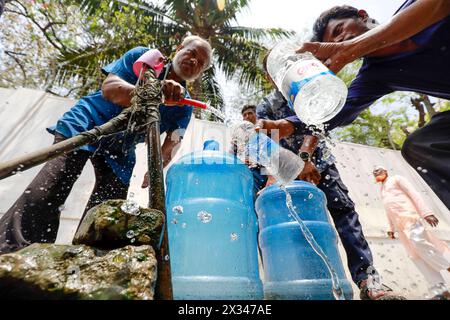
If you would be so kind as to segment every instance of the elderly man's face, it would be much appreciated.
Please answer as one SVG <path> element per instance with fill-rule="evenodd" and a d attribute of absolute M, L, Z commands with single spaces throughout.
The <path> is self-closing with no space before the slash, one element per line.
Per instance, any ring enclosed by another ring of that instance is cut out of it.
<path fill-rule="evenodd" d="M 359 18 L 350 18 L 334 19 L 330 20 L 324 33 L 323 40 L 325 42 L 340 42 L 352 39 L 368 31 L 369 29 L 366 24 L 367 16 L 366 14 Z"/>
<path fill-rule="evenodd" d="M 256 114 L 254 109 L 246 109 L 242 114 L 243 120 L 251 122 L 251 123 L 256 124 Z"/>
<path fill-rule="evenodd" d="M 187 46 L 181 48 L 177 53 L 173 61 L 173 65 L 175 73 L 180 77 L 185 80 L 189 81 L 194 80 L 199 77 L 202 72 L 205 68 L 208 60 L 208 52 L 204 46 L 198 41 L 190 42 Z"/>

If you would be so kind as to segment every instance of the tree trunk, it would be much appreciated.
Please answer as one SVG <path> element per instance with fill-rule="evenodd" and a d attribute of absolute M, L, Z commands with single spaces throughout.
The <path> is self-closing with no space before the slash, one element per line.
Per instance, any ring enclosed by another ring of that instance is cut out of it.
<path fill-rule="evenodd" d="M 421 94 L 420 96 L 422 100 L 423 104 L 424 104 L 428 114 L 429 114 L 430 118 L 434 116 L 437 113 L 435 109 L 434 108 L 435 103 L 431 103 L 429 96 Z"/>
<path fill-rule="evenodd" d="M 193 82 L 192 87 L 193 89 L 191 93 L 192 98 L 198 100 L 202 101 L 203 99 L 202 81 L 202 77 L 199 77 Z M 201 109 L 198 108 L 194 108 L 194 111 L 193 111 L 195 118 L 202 119 Z"/>
<path fill-rule="evenodd" d="M 413 106 L 418 110 L 419 114 L 418 127 L 420 128 L 424 126 L 425 124 L 425 112 L 424 107 L 422 103 L 423 102 L 421 97 L 417 98 L 412 98 L 410 99 Z"/>
<path fill-rule="evenodd" d="M 0 0 L 0 16 L 1 16 L 4 10 L 4 8 L 6 1 L 4 0 Z"/>
<path fill-rule="evenodd" d="M 406 126 L 402 126 L 400 127 L 402 131 L 407 137 L 411 134 L 407 128 Z"/>
<path fill-rule="evenodd" d="M 391 133 L 391 129 L 390 131 L 391 126 L 390 122 L 389 125 L 387 129 L 387 133 L 388 141 L 391 146 L 393 150 L 397 150 L 396 146 L 392 138 Z"/>

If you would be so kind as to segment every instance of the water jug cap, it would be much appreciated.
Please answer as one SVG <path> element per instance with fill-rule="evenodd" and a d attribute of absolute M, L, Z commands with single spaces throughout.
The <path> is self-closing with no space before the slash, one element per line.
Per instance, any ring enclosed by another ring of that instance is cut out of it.
<path fill-rule="evenodd" d="M 218 151 L 219 151 L 220 146 L 218 142 L 215 140 L 207 140 L 204 142 L 203 149 L 203 150 Z"/>

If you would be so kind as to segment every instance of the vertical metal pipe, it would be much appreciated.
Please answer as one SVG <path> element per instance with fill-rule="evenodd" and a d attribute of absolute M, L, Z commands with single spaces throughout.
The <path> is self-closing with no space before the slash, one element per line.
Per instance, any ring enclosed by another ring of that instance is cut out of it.
<path fill-rule="evenodd" d="M 158 268 L 158 273 L 155 296 L 159 300 L 173 300 L 170 258 L 167 223 L 167 216 L 165 202 L 165 198 L 164 181 L 162 159 L 160 137 L 159 121 L 150 124 L 148 130 L 147 148 L 148 154 L 149 192 L 149 208 L 153 208 L 159 210 L 164 214 L 165 220 L 163 233 L 163 237 L 160 249 L 157 254 Z"/>

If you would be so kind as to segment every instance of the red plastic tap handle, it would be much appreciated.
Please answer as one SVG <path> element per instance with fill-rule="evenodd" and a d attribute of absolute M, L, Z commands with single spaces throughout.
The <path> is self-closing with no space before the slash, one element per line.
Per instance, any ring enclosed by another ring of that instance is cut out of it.
<path fill-rule="evenodd" d="M 197 100 L 184 98 L 185 99 L 180 100 L 179 103 L 202 109 L 207 109 L 207 104 Z"/>

